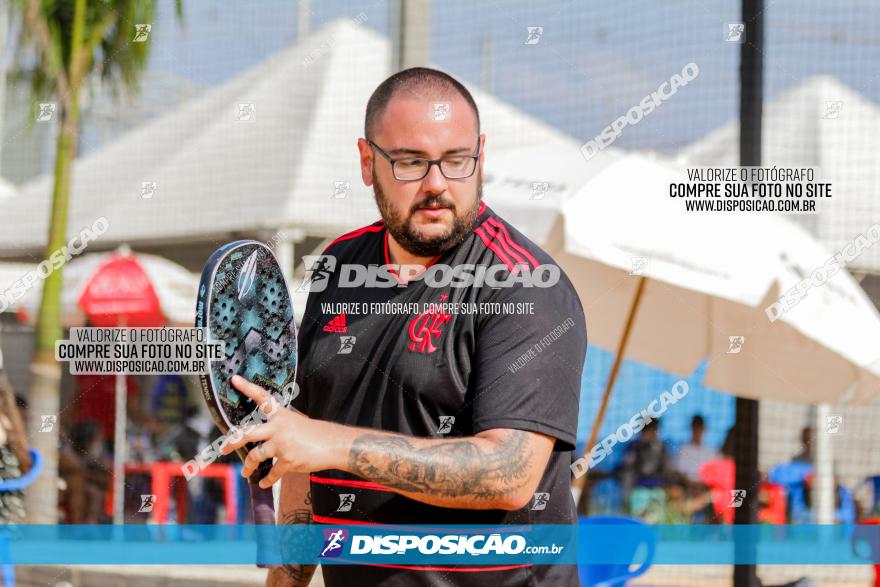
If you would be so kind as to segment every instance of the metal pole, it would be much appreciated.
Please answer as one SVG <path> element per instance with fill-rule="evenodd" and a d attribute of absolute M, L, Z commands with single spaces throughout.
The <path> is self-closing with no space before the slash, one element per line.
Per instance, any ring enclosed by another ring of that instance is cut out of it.
<path fill-rule="evenodd" d="M 6 54 L 6 48 L 8 41 L 8 24 L 9 8 L 8 3 L 0 1 L 0 175 L 2 175 L 2 154 L 4 141 L 3 122 L 5 107 L 6 81 L 6 70 L 5 65 L 8 58 Z"/>
<path fill-rule="evenodd" d="M 114 438 L 114 465 L 113 488 L 114 495 L 113 524 L 118 526 L 124 523 L 124 499 L 125 473 L 124 466 L 127 446 L 126 437 L 126 424 L 127 402 L 126 375 L 117 373 L 115 377 L 115 415 Z M 126 321 L 122 320 L 118 326 L 125 327 Z"/>
<path fill-rule="evenodd" d="M 828 428 L 828 418 L 831 414 L 831 404 L 823 403 L 817 407 L 812 439 L 814 446 L 814 465 L 815 475 L 814 479 L 815 497 L 814 502 L 817 514 L 815 523 L 822 524 L 833 524 L 835 507 L 835 484 L 833 474 L 833 448 Z"/>
<path fill-rule="evenodd" d="M 481 46 L 481 86 L 484 91 L 489 94 L 493 93 L 494 88 L 493 69 L 493 39 L 491 33 L 487 33 L 482 37 Z"/>
<path fill-rule="evenodd" d="M 299 0 L 298 11 L 298 21 L 297 42 L 301 41 L 308 35 L 310 24 L 310 5 L 309 0 Z"/>
<path fill-rule="evenodd" d="M 761 162 L 763 80 L 763 0 L 742 0 L 742 21 L 745 26 L 745 38 L 741 46 L 740 87 L 740 166 L 760 166 Z M 736 398 L 736 410 L 734 456 L 736 471 L 735 488 L 746 491 L 744 502 L 735 510 L 734 523 L 753 525 L 757 524 L 757 515 L 759 483 L 758 458 L 758 436 L 759 404 L 755 399 Z M 733 581 L 734 587 L 759 587 L 755 564 L 734 565 Z M 754 560 L 754 543 L 750 541 L 736 543 L 736 555 L 739 560 Z"/>
<path fill-rule="evenodd" d="M 400 0 L 398 4 L 399 8 L 399 25 L 397 39 L 397 61 L 394 65 L 394 71 L 420 66 L 428 66 L 430 59 L 431 25 L 431 0 Z"/>

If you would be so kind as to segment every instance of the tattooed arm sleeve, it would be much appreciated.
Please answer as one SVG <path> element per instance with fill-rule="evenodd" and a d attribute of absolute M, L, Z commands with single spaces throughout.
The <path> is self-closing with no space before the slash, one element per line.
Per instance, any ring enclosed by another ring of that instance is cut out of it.
<path fill-rule="evenodd" d="M 308 475 L 296 473 L 290 473 L 283 477 L 281 484 L 278 520 L 279 525 L 286 524 L 312 524 L 312 511 Z M 316 565 L 294 564 L 286 564 L 281 567 L 271 569 L 267 575 L 266 587 L 304 587 L 308 586 L 316 569 Z"/>
<path fill-rule="evenodd" d="M 492 429 L 468 438 L 454 439 L 426 439 L 394 434 L 364 431 L 354 438 L 349 455 L 348 471 L 371 481 L 386 486 L 414 499 L 437 506 L 471 509 L 519 509 L 529 503 L 547 465 L 554 443 L 554 438 L 537 433 L 511 429 Z"/>

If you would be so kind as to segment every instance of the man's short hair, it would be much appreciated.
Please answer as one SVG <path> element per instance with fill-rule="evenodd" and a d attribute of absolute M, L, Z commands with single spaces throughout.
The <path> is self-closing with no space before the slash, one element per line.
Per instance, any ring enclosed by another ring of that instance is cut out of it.
<path fill-rule="evenodd" d="M 392 97 L 401 92 L 406 92 L 412 95 L 427 95 L 438 98 L 457 93 L 464 98 L 473 111 L 476 119 L 478 135 L 480 127 L 480 119 L 477 106 L 471 94 L 466 87 L 451 76 L 441 71 L 423 67 L 415 67 L 400 71 L 383 81 L 372 94 L 367 104 L 365 119 L 365 137 L 371 139 L 375 136 L 376 126 Z"/>
<path fill-rule="evenodd" d="M 699 425 L 701 427 L 705 427 L 705 422 L 704 417 L 700 414 L 695 414 L 692 418 L 691 423 L 691 427 L 694 427 Z"/>

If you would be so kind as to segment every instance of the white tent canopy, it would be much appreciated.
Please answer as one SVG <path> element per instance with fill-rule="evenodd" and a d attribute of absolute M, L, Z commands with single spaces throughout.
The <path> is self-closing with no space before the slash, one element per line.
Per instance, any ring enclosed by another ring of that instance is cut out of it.
<path fill-rule="evenodd" d="M 6 199 L 12 197 L 16 194 L 16 186 L 4 178 L 0 177 L 0 200 Z"/>
<path fill-rule="evenodd" d="M 363 134 L 363 112 L 370 94 L 390 73 L 390 43 L 383 37 L 348 20 L 339 20 L 171 112 L 128 133 L 120 139 L 74 162 L 68 230 L 71 236 L 103 215 L 109 220 L 109 230 L 100 239 L 105 245 L 222 239 L 235 232 L 294 227 L 316 236 L 330 237 L 378 218 L 371 190 L 362 184 L 355 141 Z M 19 254 L 23 250 L 42 251 L 49 217 L 52 178 L 47 175 L 21 187 L 19 198 L 0 202 L 0 253 Z M 473 91 L 487 137 L 487 159 L 499 151 L 521 146 L 552 144 L 569 140 L 566 135 L 484 93 Z M 253 104 L 251 121 L 239 120 L 239 104 Z M 334 197 L 336 181 L 351 183 L 346 197 Z M 141 198 L 144 182 L 156 182 L 152 197 Z"/>
<path fill-rule="evenodd" d="M 832 198 L 817 202 L 818 216 L 800 216 L 798 220 L 810 228 L 828 250 L 836 251 L 870 226 L 880 222 L 880 167 L 877 163 L 880 150 L 880 107 L 830 76 L 817 76 L 786 92 L 765 106 L 762 154 L 764 163 L 781 167 L 813 167 L 819 169 L 823 181 L 832 183 Z M 679 155 L 685 164 L 699 166 L 737 166 L 739 158 L 739 122 L 733 122 L 714 131 L 684 149 Z M 850 264 L 851 268 L 880 272 L 880 247 L 870 247 Z"/>

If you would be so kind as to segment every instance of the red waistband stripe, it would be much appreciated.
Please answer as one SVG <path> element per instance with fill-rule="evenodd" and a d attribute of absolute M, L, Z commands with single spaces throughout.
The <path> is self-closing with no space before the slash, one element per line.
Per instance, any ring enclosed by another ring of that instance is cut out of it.
<path fill-rule="evenodd" d="M 332 485 L 355 488 L 366 489 L 388 492 L 393 492 L 393 490 L 384 486 L 372 482 L 359 480 L 339 479 L 322 477 L 315 475 L 310 475 L 310 481 L 321 484 L 328 485 Z"/>
<path fill-rule="evenodd" d="M 354 520 L 313 514 L 312 517 L 313 521 L 318 523 L 340 525 L 376 525 L 376 522 L 358 520 Z"/>

